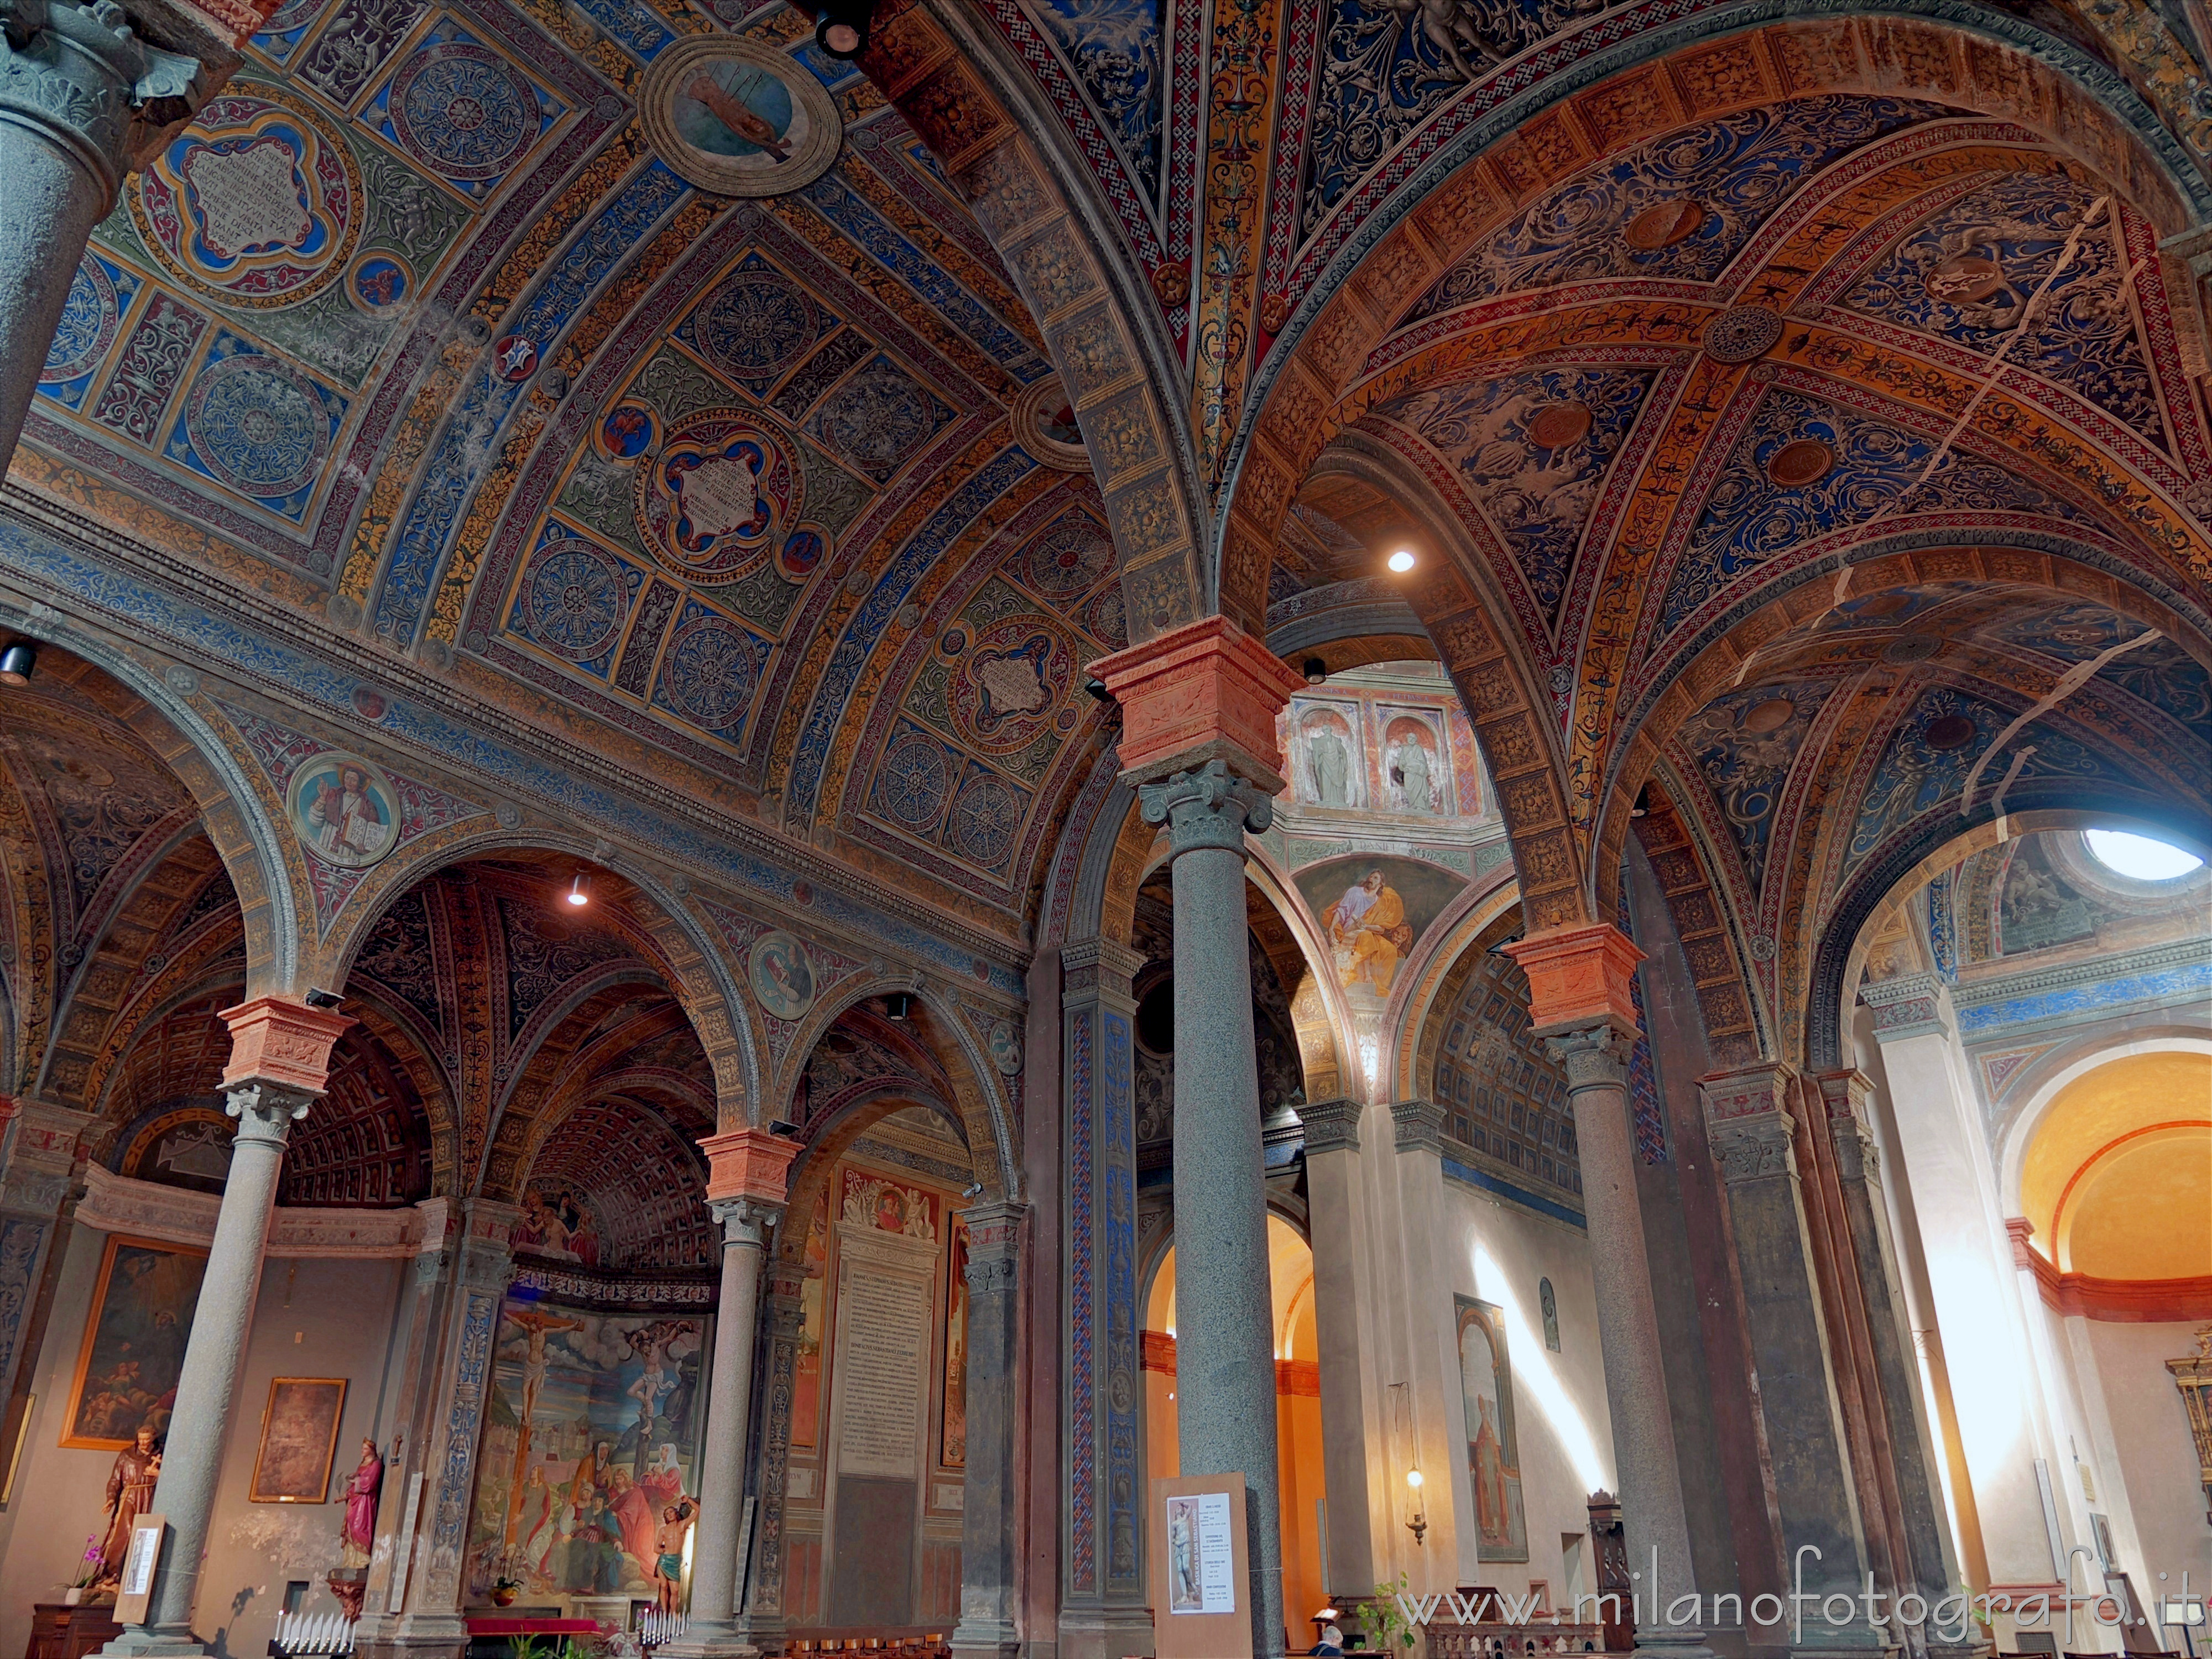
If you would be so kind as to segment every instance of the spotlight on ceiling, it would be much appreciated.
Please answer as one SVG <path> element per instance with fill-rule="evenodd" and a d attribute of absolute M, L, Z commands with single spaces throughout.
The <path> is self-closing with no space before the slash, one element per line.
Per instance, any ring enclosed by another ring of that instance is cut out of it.
<path fill-rule="evenodd" d="M 36 647 L 32 641 L 18 640 L 8 645 L 0 653 L 0 683 L 19 686 L 27 683 L 35 667 Z"/>
<path fill-rule="evenodd" d="M 1302 666 L 1303 674 L 1307 684 L 1317 686 L 1322 684 L 1328 678 L 1328 669 L 1324 661 L 1317 657 L 1306 659 Z"/>
<path fill-rule="evenodd" d="M 799 1139 L 801 1133 L 800 1126 L 787 1120 L 778 1119 L 771 1121 L 768 1127 L 770 1133 L 788 1139 Z"/>
<path fill-rule="evenodd" d="M 894 992 L 885 994 L 883 1000 L 884 1011 L 886 1018 L 894 1021 L 903 1021 L 908 1018 L 914 999 L 909 992 Z"/>
<path fill-rule="evenodd" d="M 304 994 L 303 1000 L 310 1008 L 332 1012 L 342 1006 L 343 999 L 340 994 L 319 988 L 311 988 Z"/>
<path fill-rule="evenodd" d="M 816 42 L 829 57 L 843 62 L 856 59 L 867 49 L 871 7 L 866 0 L 836 0 L 823 9 L 816 29 Z"/>
<path fill-rule="evenodd" d="M 1115 701 L 1105 681 L 1094 678 L 1085 679 L 1083 686 L 1085 692 L 1100 702 L 1110 704 Z"/>
<path fill-rule="evenodd" d="M 1402 574 L 1411 571 L 1414 568 L 1416 562 L 1415 555 L 1410 550 L 1402 548 L 1390 554 L 1387 562 L 1389 568 L 1395 573 Z"/>
<path fill-rule="evenodd" d="M 588 905 L 591 902 L 590 878 L 584 871 L 579 870 L 573 878 L 571 887 L 564 896 L 569 906 L 580 908 Z"/>

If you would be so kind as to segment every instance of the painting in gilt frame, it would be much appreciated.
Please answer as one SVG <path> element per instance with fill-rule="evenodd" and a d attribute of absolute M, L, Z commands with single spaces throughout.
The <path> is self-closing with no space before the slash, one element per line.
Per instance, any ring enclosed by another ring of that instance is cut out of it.
<path fill-rule="evenodd" d="M 261 1425 L 260 1441 L 248 1497 L 252 1503 L 325 1503 L 331 1473 L 348 1384 L 347 1378 L 273 1378 Z"/>
<path fill-rule="evenodd" d="M 132 1443 L 140 1424 L 151 1423 L 157 1436 L 165 1435 L 205 1267 L 206 1251 L 116 1235 L 106 1240 L 64 1421 L 63 1448 L 118 1450 Z"/>
<path fill-rule="evenodd" d="M 1528 1554 L 1513 1410 L 1510 1369 L 1502 1310 L 1496 1305 L 1460 1295 L 1455 1298 L 1468 1456 L 1478 1527 L 1478 1560 L 1484 1562 L 1527 1562 Z"/>
<path fill-rule="evenodd" d="M 967 1431 L 967 1399 L 969 1288 L 966 1279 L 969 1254 L 969 1234 L 965 1220 L 953 1219 L 947 1288 L 947 1304 L 943 1374 L 940 1467 L 948 1469 L 964 1469 Z"/>

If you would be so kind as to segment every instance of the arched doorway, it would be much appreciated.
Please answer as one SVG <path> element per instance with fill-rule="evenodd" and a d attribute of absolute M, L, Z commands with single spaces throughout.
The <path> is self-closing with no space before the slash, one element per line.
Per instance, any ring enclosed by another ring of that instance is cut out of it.
<path fill-rule="evenodd" d="M 1304 1650 L 1299 1635 L 1307 1616 L 1327 1603 L 1324 1579 L 1326 1496 L 1321 1417 L 1319 1352 L 1312 1250 L 1304 1235 L 1280 1215 L 1270 1212 L 1267 1225 L 1277 1407 L 1277 1430 L 1285 1614 L 1293 1650 Z M 1176 1252 L 1170 1243 L 1155 1268 L 1147 1296 L 1141 1340 L 1145 1382 L 1145 1444 L 1147 1481 L 1175 1476 L 1180 1472 L 1176 1397 Z"/>

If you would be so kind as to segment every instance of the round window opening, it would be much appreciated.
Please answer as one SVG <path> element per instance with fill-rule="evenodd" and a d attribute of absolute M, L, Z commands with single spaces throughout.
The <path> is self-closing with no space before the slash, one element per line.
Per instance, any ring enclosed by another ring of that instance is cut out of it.
<path fill-rule="evenodd" d="M 2092 830 L 2083 832 L 2091 855 L 2104 866 L 2122 876 L 2139 881 L 2154 882 L 2171 881 L 2192 873 L 2203 867 L 2203 860 L 2181 848 L 2148 836 L 2118 830 Z"/>
<path fill-rule="evenodd" d="M 1135 1036 L 1139 1045 L 1152 1055 L 1165 1057 L 1172 1054 L 1174 1048 L 1174 985 L 1171 976 L 1160 978 L 1142 998 L 1137 1008 Z"/>

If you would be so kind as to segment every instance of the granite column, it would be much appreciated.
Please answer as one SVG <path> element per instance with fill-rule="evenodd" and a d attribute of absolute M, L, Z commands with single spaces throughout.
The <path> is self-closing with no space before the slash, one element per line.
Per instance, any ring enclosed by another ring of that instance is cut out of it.
<path fill-rule="evenodd" d="M 968 1228 L 967 1424 L 960 1619 L 950 1638 L 954 1659 L 1012 1659 L 1021 1649 L 1014 1614 L 1018 1586 L 1015 1522 L 1019 1510 L 1015 1483 L 1020 1261 L 1026 1206 L 1000 1202 L 975 1206 L 962 1213 Z"/>
<path fill-rule="evenodd" d="M 744 1564 L 738 1555 L 762 1267 L 769 1233 L 782 1218 L 789 1165 L 801 1149 L 798 1144 L 759 1130 L 745 1129 L 709 1138 L 702 1144 L 709 1158 L 708 1203 L 725 1231 L 720 1291 L 699 1487 L 699 1515 L 695 1538 L 689 1627 L 683 1640 L 660 1650 L 672 1659 L 737 1659 L 759 1651 L 736 1634 L 736 1614 Z"/>
<path fill-rule="evenodd" d="M 1244 1602 L 1252 1617 L 1254 1652 L 1264 1659 L 1285 1651 L 1276 1394 L 1264 1164 L 1247 939 L 1245 835 L 1267 830 L 1281 781 L 1275 721 L 1300 678 L 1225 617 L 1187 625 L 1093 665 L 1123 713 L 1119 754 L 1124 782 L 1139 785 L 1144 820 L 1169 827 L 1174 922 L 1174 1142 L 1179 1455 L 1182 1475 L 1241 1473 L 1245 1479 L 1250 1576 Z"/>
<path fill-rule="evenodd" d="M 164 50 L 140 38 L 136 17 L 110 0 L 81 5 L 36 0 L 8 0 L 0 9 L 0 471 L 12 456 L 32 398 L 64 312 L 91 230 L 112 209 L 126 173 L 197 109 L 213 80 L 200 58 Z"/>
<path fill-rule="evenodd" d="M 123 1628 L 104 1651 L 129 1656 L 197 1656 L 214 1650 L 191 1633 L 194 1604 L 237 1376 L 249 1336 L 283 1154 L 292 1124 L 307 1112 L 325 1086 L 331 1046 L 352 1022 L 344 1017 L 266 995 L 222 1012 L 233 1039 L 232 1059 L 223 1078 L 228 1114 L 239 1121 L 220 1208 L 183 1361 L 152 1509 L 167 1520 L 167 1536 L 154 1573 L 145 1620 Z"/>
<path fill-rule="evenodd" d="M 1629 1565 L 1641 1604 L 1636 1638 L 1638 1654 L 1685 1659 L 1709 1656 L 1698 1614 L 1674 1623 L 1668 1611 L 1697 1593 L 1638 1193 L 1626 1077 L 1627 1053 L 1637 1032 L 1629 978 L 1643 955 L 1617 928 L 1599 922 L 1539 932 L 1507 948 L 1529 978 L 1533 1029 L 1567 1071 L 1586 1204 L 1589 1243 Z"/>

